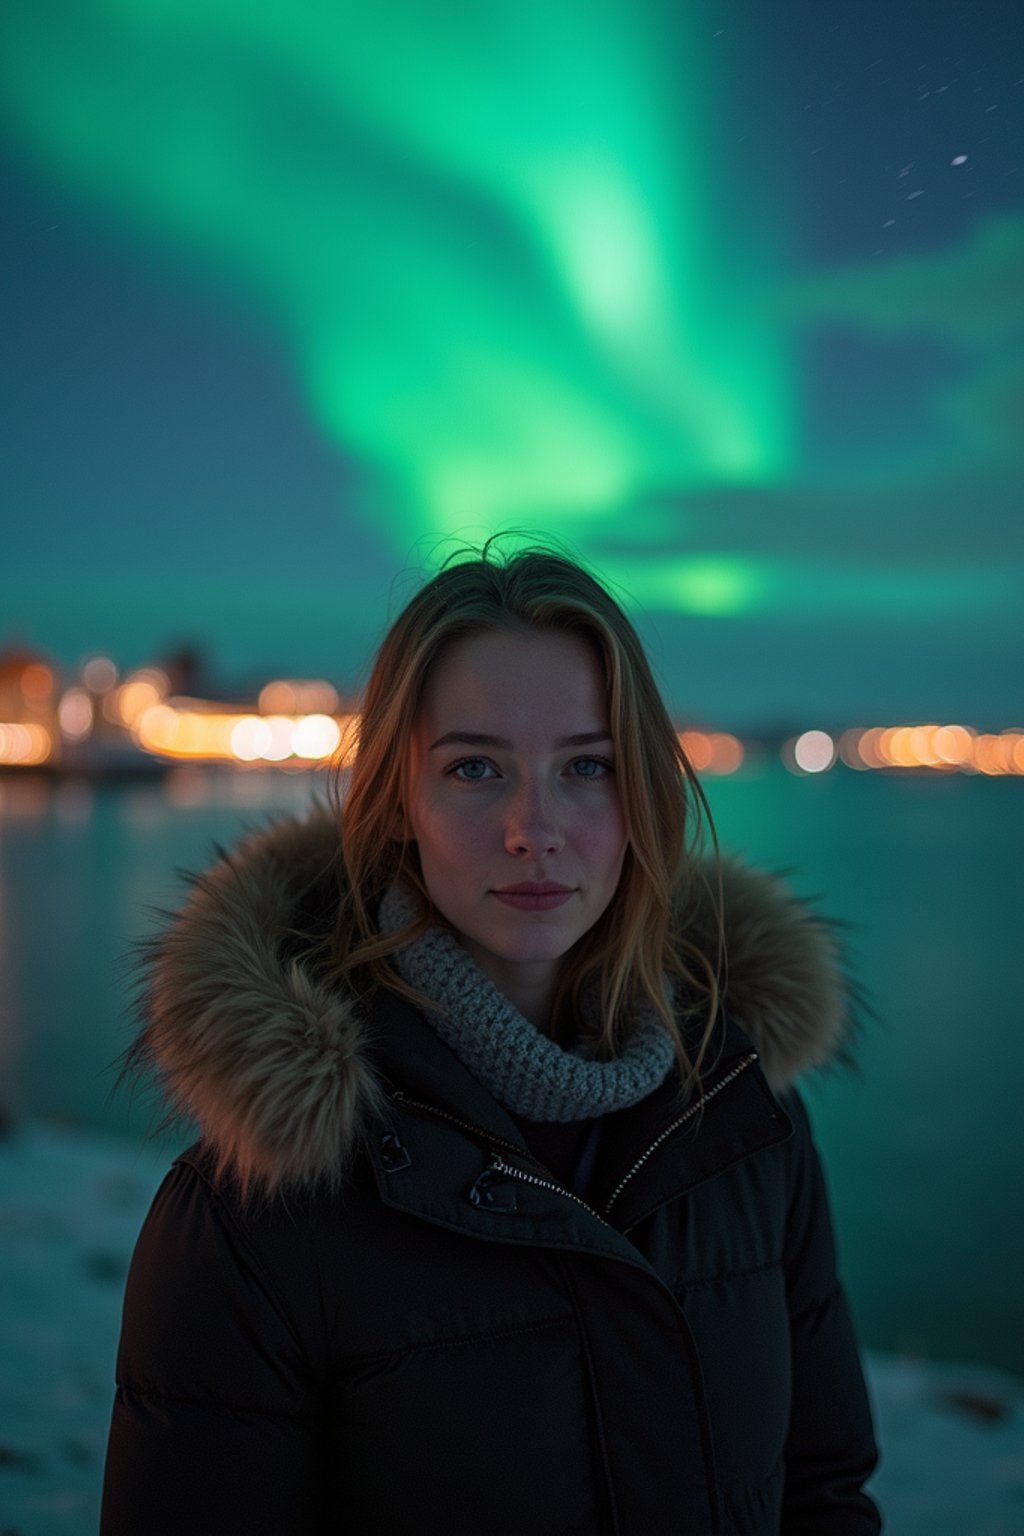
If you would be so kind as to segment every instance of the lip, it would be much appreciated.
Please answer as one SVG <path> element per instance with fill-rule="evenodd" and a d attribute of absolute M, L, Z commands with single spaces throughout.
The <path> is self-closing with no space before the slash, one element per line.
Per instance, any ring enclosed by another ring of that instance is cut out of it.
<path fill-rule="evenodd" d="M 557 887 L 544 891 L 514 890 L 516 889 L 496 890 L 491 893 L 504 904 L 523 910 L 536 911 L 552 909 L 563 905 L 575 894 L 573 890 L 562 887 Z"/>
<path fill-rule="evenodd" d="M 496 889 L 493 893 L 497 895 L 528 895 L 533 896 L 557 894 L 562 893 L 571 894 L 573 889 L 557 882 L 551 881 L 525 881 L 512 884 L 507 887 Z"/>

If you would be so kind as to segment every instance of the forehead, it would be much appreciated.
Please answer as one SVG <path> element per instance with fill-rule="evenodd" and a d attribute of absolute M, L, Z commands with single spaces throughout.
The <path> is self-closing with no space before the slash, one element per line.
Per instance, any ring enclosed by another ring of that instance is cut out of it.
<path fill-rule="evenodd" d="M 607 725 L 607 701 L 602 668 L 594 643 L 580 635 L 557 631 L 490 630 L 466 637 L 447 645 L 428 671 L 416 724 L 425 731 L 458 728 L 468 730 L 489 728 L 494 734 L 507 734 L 513 719 L 522 727 L 557 724 L 560 735 Z"/>

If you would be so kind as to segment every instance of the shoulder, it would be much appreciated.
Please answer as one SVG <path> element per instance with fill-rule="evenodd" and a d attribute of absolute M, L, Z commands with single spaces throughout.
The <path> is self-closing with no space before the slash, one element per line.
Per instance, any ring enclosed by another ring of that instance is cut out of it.
<path fill-rule="evenodd" d="M 269 1274 L 286 1273 L 312 1260 L 326 1233 L 334 1237 L 351 1222 L 364 1223 L 368 1196 L 375 1188 L 369 1162 L 360 1155 L 350 1166 L 343 1188 L 325 1177 L 299 1186 L 280 1185 L 271 1189 L 242 1182 L 231 1166 L 222 1166 L 218 1147 L 200 1140 L 176 1158 L 154 1203 L 152 1216 L 171 1227 L 216 1230 Z"/>
<path fill-rule="evenodd" d="M 368 1268 L 367 1259 L 376 1249 L 379 1223 L 375 1201 L 367 1198 L 364 1175 L 358 1165 L 343 1196 L 325 1186 L 270 1193 L 242 1189 L 232 1172 L 218 1172 L 218 1150 L 201 1141 L 174 1160 L 155 1196 L 135 1246 L 126 1290 L 119 1379 L 140 1383 L 150 1379 L 163 1391 L 188 1393 L 190 1375 L 205 1380 L 206 1363 L 235 1354 L 240 1361 L 250 1358 L 249 1339 L 258 1357 L 273 1356 L 313 1379 L 333 1355 L 341 1295 Z"/>
<path fill-rule="evenodd" d="M 292 1196 L 243 1190 L 233 1173 L 219 1172 L 217 1150 L 201 1141 L 175 1159 L 155 1195 L 135 1248 L 130 1282 L 171 1310 L 201 1307 L 204 1298 L 223 1297 L 233 1290 L 261 1296 L 270 1308 L 290 1316 L 312 1299 L 302 1295 L 316 1269 L 316 1236 L 325 1219 L 323 1207 L 326 1198 L 306 1190 Z"/>
<path fill-rule="evenodd" d="M 280 1268 L 273 1263 L 273 1238 L 289 1221 L 284 1203 L 276 1197 L 246 1196 L 232 1174 L 218 1174 L 216 1150 L 201 1141 L 175 1159 L 154 1196 L 135 1249 L 131 1279 L 137 1284 L 142 1280 L 148 1290 L 201 1291 L 216 1274 L 218 1288 L 228 1284 L 229 1277 L 258 1285 L 273 1297 L 280 1291 Z"/>

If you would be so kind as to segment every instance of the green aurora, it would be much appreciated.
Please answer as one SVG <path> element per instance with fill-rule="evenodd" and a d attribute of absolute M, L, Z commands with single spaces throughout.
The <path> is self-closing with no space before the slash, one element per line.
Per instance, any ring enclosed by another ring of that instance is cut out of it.
<path fill-rule="evenodd" d="M 175 4 L 93 0 L 56 7 L 15 6 L 5 22 L 16 127 L 31 150 L 121 220 L 200 261 L 208 277 L 245 296 L 282 338 L 319 428 L 378 470 L 388 483 L 395 541 L 528 520 L 581 541 L 649 484 L 760 483 L 783 475 L 792 462 L 793 379 L 780 326 L 752 312 L 737 324 L 736 232 L 710 219 L 705 155 L 669 147 L 697 143 L 705 82 L 693 12 L 672 12 L 673 45 L 690 59 L 686 81 L 668 78 L 649 32 L 623 4 L 492 5 L 485 27 L 472 28 L 461 5 L 381 4 L 371 10 L 182 0 Z M 701 611 L 716 588 L 727 605 L 749 584 L 734 573 L 709 581 L 703 564 L 690 583 Z M 518 112 L 500 82 L 529 83 L 529 112 Z M 757 261 L 765 268 L 771 233 L 762 229 Z"/>
<path fill-rule="evenodd" d="M 285 351 L 316 429 L 362 465 L 365 494 L 343 510 L 385 528 L 396 553 L 523 524 L 567 539 L 648 608 L 701 616 L 810 612 L 950 614 L 1013 601 L 1013 580 L 984 535 L 974 562 L 901 558 L 885 570 L 801 543 L 734 535 L 759 497 L 778 508 L 812 498 L 831 537 L 858 486 L 882 475 L 896 526 L 903 507 L 924 505 L 969 455 L 1004 469 L 1020 462 L 1019 405 L 1024 395 L 1019 274 L 1024 219 L 1002 216 L 950 249 L 792 276 L 783 195 L 758 201 L 755 240 L 748 207 L 719 189 L 714 127 L 721 97 L 703 7 L 620 0 L 496 0 L 485 6 L 388 0 L 366 8 L 244 0 L 10 0 L 3 20 L 8 128 L 23 153 L 141 247 L 246 309 Z M 887 337 L 913 332 L 936 338 L 961 360 L 960 384 L 931 403 L 950 428 L 939 460 L 888 462 L 809 482 L 801 470 L 798 338 L 827 323 Z"/>

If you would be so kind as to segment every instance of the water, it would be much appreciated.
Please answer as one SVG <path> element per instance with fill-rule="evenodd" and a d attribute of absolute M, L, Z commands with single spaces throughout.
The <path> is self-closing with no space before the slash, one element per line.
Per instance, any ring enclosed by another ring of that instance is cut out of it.
<path fill-rule="evenodd" d="M 859 1076 L 839 1075 L 808 1087 L 807 1096 L 829 1173 L 842 1265 L 865 1344 L 939 1358 L 973 1359 L 1024 1371 L 1019 1277 L 1024 1269 L 1020 1111 L 1024 1023 L 1018 965 L 1024 838 L 1024 788 L 1019 781 L 957 777 L 936 780 L 839 773 L 799 780 L 777 768 L 708 785 L 723 845 L 766 867 L 790 871 L 795 888 L 847 923 L 850 961 L 879 1013 L 862 1035 Z M 112 1096 L 112 1063 L 130 1037 L 125 959 L 129 941 L 150 931 L 149 909 L 175 905 L 182 891 L 174 870 L 208 863 L 213 842 L 231 842 L 241 829 L 307 805 L 314 779 L 259 772 L 203 776 L 190 768 L 159 784 L 109 788 L 0 779 L 0 1063 L 4 1100 L 16 1110 L 138 1138 L 150 1124 L 146 1112 Z"/>

